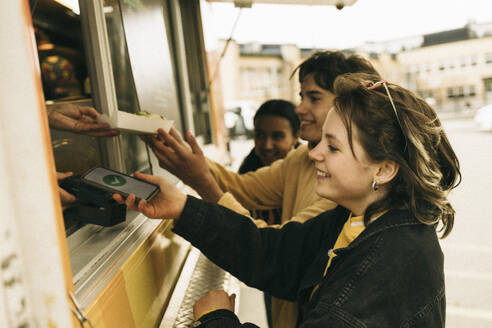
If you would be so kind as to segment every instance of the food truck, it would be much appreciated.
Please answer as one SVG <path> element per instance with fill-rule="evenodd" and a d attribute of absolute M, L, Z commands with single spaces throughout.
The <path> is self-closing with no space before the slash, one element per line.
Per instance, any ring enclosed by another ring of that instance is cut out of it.
<path fill-rule="evenodd" d="M 0 327 L 188 327 L 193 319 L 192 307 L 195 301 L 210 289 L 223 289 L 238 293 L 238 281 L 214 265 L 187 242 L 172 233 L 170 221 L 153 220 L 128 209 L 122 222 L 100 224 L 88 211 L 89 222 L 65 216 L 61 203 L 56 172 L 72 172 L 77 176 L 99 165 L 128 174 L 139 171 L 167 177 L 183 189 L 188 188 L 160 167 L 157 160 L 135 133 L 123 133 L 116 137 L 97 137 L 49 128 L 47 107 L 63 104 L 90 106 L 110 118 L 145 111 L 165 117 L 179 131 L 191 130 L 198 138 L 208 156 L 223 162 L 227 161 L 222 110 L 211 81 L 204 44 L 199 0 L 82 0 L 73 8 L 54 0 L 9 0 L 0 2 L 0 63 L 2 70 L 0 77 L 0 176 L 1 182 L 0 265 Z M 245 1 L 236 1 L 237 6 L 250 6 L 256 2 L 285 4 L 297 1 Z M 343 1 L 298 1 L 297 3 L 343 5 Z M 91 210 L 102 211 L 101 206 Z"/>

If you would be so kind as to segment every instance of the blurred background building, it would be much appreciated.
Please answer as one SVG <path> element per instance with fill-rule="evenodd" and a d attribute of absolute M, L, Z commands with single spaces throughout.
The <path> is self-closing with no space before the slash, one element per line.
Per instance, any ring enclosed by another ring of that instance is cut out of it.
<path fill-rule="evenodd" d="M 227 48 L 221 61 L 215 56 L 213 63 L 220 63 L 215 81 L 222 93 L 225 116 L 225 124 L 229 129 L 231 153 L 234 157 L 242 159 L 253 144 L 253 140 L 247 140 L 255 111 L 262 102 L 272 98 L 282 98 L 299 104 L 299 88 L 298 77 L 290 75 L 300 63 L 316 51 L 341 49 L 347 54 L 359 54 L 370 60 L 385 79 L 408 88 L 421 96 L 437 110 L 450 140 L 459 158 L 464 181 L 450 196 L 457 214 L 453 234 L 440 242 L 446 257 L 445 268 L 447 303 L 446 326 L 454 328 L 461 327 L 486 328 L 492 326 L 492 264 L 482 259 L 492 257 L 492 243 L 486 228 L 491 226 L 487 206 L 490 193 L 488 186 L 492 183 L 492 175 L 488 173 L 488 164 L 492 159 L 492 63 L 492 21 L 488 18 L 479 23 L 464 20 L 459 24 L 450 24 L 445 28 L 429 29 L 422 34 L 368 42 L 340 47 L 323 48 L 313 41 L 313 48 L 305 47 L 309 40 L 300 47 L 288 40 L 284 43 L 273 43 L 267 38 L 265 42 L 247 42 L 244 35 L 245 42 L 236 42 L 232 37 L 219 43 L 217 49 Z M 315 8 L 298 8 L 299 16 L 312 18 L 313 24 L 302 20 L 303 35 L 307 40 L 312 36 L 306 24 L 328 40 L 339 37 L 354 38 L 353 32 L 371 21 L 375 21 L 374 17 L 357 16 L 357 26 L 345 25 L 334 14 L 324 26 Z M 259 309 L 258 304 L 262 296 L 244 287 L 243 310 L 238 312 L 242 319 L 264 325 L 264 318 L 251 308 Z M 381 26 L 368 25 L 367 39 L 375 39 L 392 27 L 390 18 Z M 421 12 L 405 13 L 396 10 L 390 11 L 401 19 L 436 12 L 420 1 Z M 448 2 L 440 9 L 452 12 L 457 2 Z M 475 10 L 490 13 L 484 0 L 482 8 L 475 4 Z M 422 25 L 431 20 L 440 20 L 434 13 L 431 18 L 422 18 Z M 271 29 L 284 32 L 286 24 Z M 394 3 L 380 1 L 387 7 Z M 272 15 L 261 17 L 267 22 Z M 258 39 L 261 35 L 256 34 L 253 39 Z M 365 5 L 361 0 L 359 6 Z"/>
<path fill-rule="evenodd" d="M 387 80 L 407 87 L 422 96 L 440 112 L 469 112 L 470 116 L 477 109 L 492 101 L 492 23 L 482 24 L 470 23 L 463 27 L 424 35 L 403 38 L 381 42 L 369 42 L 358 47 L 342 50 L 348 54 L 357 53 L 367 57 Z M 255 43 L 239 44 L 232 40 L 220 64 L 219 73 L 222 86 L 224 106 L 227 111 L 240 107 L 246 120 L 262 102 L 274 98 L 283 98 L 294 102 L 298 102 L 299 84 L 296 76 L 291 76 L 295 68 L 306 58 L 316 51 L 326 50 L 301 48 L 293 44 L 265 44 Z"/>

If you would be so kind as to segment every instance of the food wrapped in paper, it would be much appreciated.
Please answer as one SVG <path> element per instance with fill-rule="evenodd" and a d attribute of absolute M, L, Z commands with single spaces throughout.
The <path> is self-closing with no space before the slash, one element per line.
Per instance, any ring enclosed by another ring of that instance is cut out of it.
<path fill-rule="evenodd" d="M 98 117 L 98 122 L 103 123 L 108 123 L 111 127 L 111 128 L 126 132 L 138 134 L 156 134 L 158 129 L 161 128 L 168 133 L 174 122 L 166 119 L 159 115 L 150 113 L 146 111 L 143 111 L 133 114 L 121 111 L 117 111 L 117 115 L 106 116 L 108 115 L 103 114 Z"/>

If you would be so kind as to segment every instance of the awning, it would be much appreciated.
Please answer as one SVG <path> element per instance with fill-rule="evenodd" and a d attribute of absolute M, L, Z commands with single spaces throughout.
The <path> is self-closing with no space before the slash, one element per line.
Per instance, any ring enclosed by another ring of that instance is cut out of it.
<path fill-rule="evenodd" d="M 349 6 L 355 3 L 358 0 L 206 0 L 209 2 L 225 2 L 234 3 L 236 7 L 250 7 L 254 4 L 276 4 L 299 5 L 330 5 L 337 6 L 337 8 L 341 9 L 346 6 Z"/>

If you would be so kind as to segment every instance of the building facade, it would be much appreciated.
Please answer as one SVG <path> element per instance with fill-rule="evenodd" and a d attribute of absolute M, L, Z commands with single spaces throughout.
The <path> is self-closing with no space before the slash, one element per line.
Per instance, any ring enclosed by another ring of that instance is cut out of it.
<path fill-rule="evenodd" d="M 402 85 L 417 93 L 424 98 L 439 111 L 455 111 L 472 110 L 492 102 L 492 24 L 469 24 L 462 28 L 435 33 L 375 43 L 369 42 L 356 48 L 342 50 L 348 54 L 358 53 L 372 62 L 375 67 L 386 80 Z M 241 44 L 231 41 L 220 65 L 220 73 L 225 109 L 230 104 L 246 101 L 258 105 L 269 99 L 278 98 L 298 102 L 299 86 L 297 76 L 291 76 L 296 67 L 312 53 L 323 49 L 302 49 L 294 45 L 261 44 L 257 43 Z"/>
<path fill-rule="evenodd" d="M 446 43 L 434 44 L 398 53 L 398 62 L 403 74 L 403 79 L 401 83 L 430 101 L 436 108 L 442 111 L 458 111 L 478 108 L 492 101 L 492 36 L 473 38 Z"/>
<path fill-rule="evenodd" d="M 241 44 L 231 41 L 228 46 L 227 51 L 220 64 L 220 81 L 222 86 L 224 106 L 227 110 L 233 103 L 244 102 L 248 102 L 258 106 L 265 101 L 269 99 L 278 98 L 297 102 L 299 89 L 296 75 L 291 78 L 292 73 L 301 61 L 301 54 L 300 50 L 297 46 L 288 44 L 278 45 L 258 44 L 260 43 Z"/>

